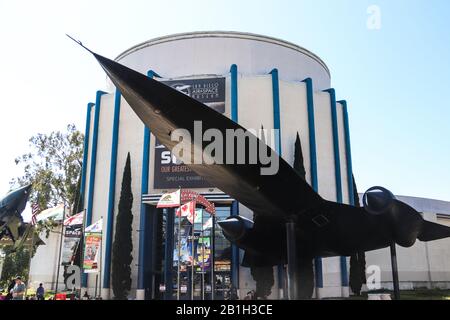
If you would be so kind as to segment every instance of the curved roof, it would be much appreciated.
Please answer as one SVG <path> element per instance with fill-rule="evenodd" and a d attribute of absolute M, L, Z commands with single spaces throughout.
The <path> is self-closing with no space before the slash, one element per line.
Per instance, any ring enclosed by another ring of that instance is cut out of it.
<path fill-rule="evenodd" d="M 285 47 L 299 52 L 315 60 L 325 69 L 330 77 L 330 70 L 323 60 L 315 54 L 308 50 L 302 47 L 287 41 L 272 37 L 249 33 L 229 31 L 201 31 L 197 32 L 180 33 L 151 39 L 136 45 L 128 49 L 117 56 L 114 60 L 119 61 L 125 57 L 137 51 L 147 47 L 167 42 L 181 40 L 199 38 L 231 38 L 249 40 L 265 42 Z"/>

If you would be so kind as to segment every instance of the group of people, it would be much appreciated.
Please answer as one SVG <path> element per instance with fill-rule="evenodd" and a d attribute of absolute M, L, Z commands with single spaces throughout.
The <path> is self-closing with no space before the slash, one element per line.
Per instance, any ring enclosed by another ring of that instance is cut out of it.
<path fill-rule="evenodd" d="M 28 300 L 29 298 L 25 296 L 26 292 L 26 286 L 24 282 L 22 281 L 22 277 L 18 276 L 9 284 L 8 288 L 8 292 L 5 298 L 5 300 Z M 37 288 L 35 296 L 31 297 L 31 300 L 44 300 L 45 298 L 45 290 L 42 283 L 41 282 L 38 288 Z"/>

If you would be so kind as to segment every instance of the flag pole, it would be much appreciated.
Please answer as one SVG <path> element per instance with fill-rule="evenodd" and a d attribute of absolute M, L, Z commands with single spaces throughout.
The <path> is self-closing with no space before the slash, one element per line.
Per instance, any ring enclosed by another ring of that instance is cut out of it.
<path fill-rule="evenodd" d="M 179 188 L 179 209 L 180 213 L 178 217 L 178 242 L 177 246 L 178 252 L 177 274 L 177 300 L 180 300 L 180 296 L 181 282 L 180 283 L 181 278 L 180 274 L 181 256 L 181 185 Z M 175 214 L 176 216 L 176 211 Z"/>
<path fill-rule="evenodd" d="M 202 300 L 205 300 L 205 278 L 204 274 L 205 272 L 204 264 L 205 262 L 205 256 L 204 258 L 205 252 L 204 234 L 203 217 L 203 209 L 202 211 L 202 216 L 201 221 L 202 225 L 201 229 L 202 247 L 202 284 L 201 288 L 202 292 Z"/>
<path fill-rule="evenodd" d="M 191 254 L 192 258 L 191 267 L 191 300 L 194 300 L 194 290 L 195 286 L 194 285 L 194 268 L 195 264 L 194 247 L 195 243 L 194 239 L 195 235 L 194 229 L 195 231 L 195 221 L 196 197 L 194 201 L 194 202 L 192 226 L 191 237 Z"/>
<path fill-rule="evenodd" d="M 57 273 L 56 282 L 55 293 L 55 297 L 58 292 L 59 278 L 60 271 L 61 257 L 62 245 L 64 233 L 64 222 L 66 207 L 65 201 L 64 200 L 63 209 L 62 219 L 61 228 L 60 241 L 58 258 Z"/>
<path fill-rule="evenodd" d="M 79 251 L 80 257 L 80 286 L 79 297 L 81 300 L 82 296 L 82 286 L 84 270 L 84 256 L 85 238 L 85 234 L 86 214 L 86 209 L 84 209 L 83 212 L 83 221 L 81 229 L 81 234 L 79 246 L 80 246 L 80 253 Z"/>
<path fill-rule="evenodd" d="M 34 249 L 34 226 L 30 226 L 30 230 L 32 230 L 32 236 L 31 245 L 29 251 L 29 263 L 27 279 L 27 285 L 25 289 L 25 299 L 27 295 L 28 286 L 29 287 L 31 282 L 30 281 L 31 266 L 33 247 Z"/>
<path fill-rule="evenodd" d="M 211 214 L 212 218 L 212 225 L 210 233 L 210 238 L 211 236 L 210 243 L 210 258 L 211 278 L 211 300 L 215 300 L 215 249 L 215 213 Z"/>
<path fill-rule="evenodd" d="M 102 279 L 102 265 L 103 261 L 102 257 L 103 255 L 103 216 L 101 216 L 102 226 L 100 242 L 100 246 L 99 248 L 100 252 L 99 259 L 99 273 L 98 271 L 99 279 L 99 294 L 101 297 Z"/>

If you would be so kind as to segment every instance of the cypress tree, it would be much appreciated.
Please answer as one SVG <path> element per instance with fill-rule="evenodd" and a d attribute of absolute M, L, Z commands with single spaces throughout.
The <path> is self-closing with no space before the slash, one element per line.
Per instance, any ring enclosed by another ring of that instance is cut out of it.
<path fill-rule="evenodd" d="M 349 284 L 352 291 L 355 295 L 360 296 L 361 292 L 362 285 L 366 283 L 366 275 L 365 271 L 366 265 L 365 254 L 364 250 L 353 254 L 350 258 L 350 267 Z M 354 205 L 359 208 L 360 206 L 359 198 L 357 188 L 354 177 L 352 174 L 354 197 Z"/>
<path fill-rule="evenodd" d="M 313 260 L 308 258 L 303 259 L 299 259 L 299 263 L 297 272 L 298 276 L 298 285 L 297 283 L 299 298 L 302 299 L 309 299 L 312 297 L 314 288 L 314 277 Z M 306 171 L 304 165 L 304 161 L 300 137 L 297 131 L 296 139 L 294 147 L 294 163 L 293 167 L 294 169 L 302 179 L 306 181 Z"/>
<path fill-rule="evenodd" d="M 294 163 L 293 167 L 296 172 L 306 181 L 306 172 L 304 166 L 304 160 L 302 152 L 301 142 L 300 137 L 298 131 L 297 134 L 295 143 L 294 158 Z"/>
<path fill-rule="evenodd" d="M 132 212 L 133 196 L 131 186 L 131 178 L 130 155 L 128 152 L 126 163 L 123 174 L 121 193 L 118 208 L 118 212 L 116 220 L 115 234 L 112 251 L 112 286 L 115 299 L 125 300 L 126 299 L 131 288 L 131 268 L 133 244 L 132 243 L 132 226 L 133 216 Z"/>

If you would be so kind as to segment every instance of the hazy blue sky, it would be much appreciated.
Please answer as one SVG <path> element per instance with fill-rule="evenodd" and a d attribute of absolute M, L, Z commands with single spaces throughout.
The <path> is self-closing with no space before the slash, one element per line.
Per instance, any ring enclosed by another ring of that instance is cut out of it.
<path fill-rule="evenodd" d="M 94 99 L 96 90 L 105 88 L 105 75 L 97 63 L 65 37 L 65 33 L 71 34 L 99 53 L 112 58 L 131 46 L 152 38 L 174 33 L 207 30 L 227 30 L 257 33 L 281 38 L 296 43 L 318 54 L 330 68 L 333 86 L 339 99 L 347 99 L 349 106 L 354 171 L 360 192 L 374 185 L 383 185 L 397 194 L 450 200 L 450 68 L 450 0 L 400 0 L 372 1 L 360 0 L 256 1 L 252 0 L 164 1 L 41 1 L 0 0 L 0 151 L 0 194 L 6 193 L 11 178 L 21 173 L 14 163 L 14 158 L 27 151 L 29 137 L 36 133 L 60 129 L 72 122 L 84 131 L 86 103 Z M 367 27 L 367 8 L 375 4 L 381 11 L 381 28 L 373 31 Z"/>

